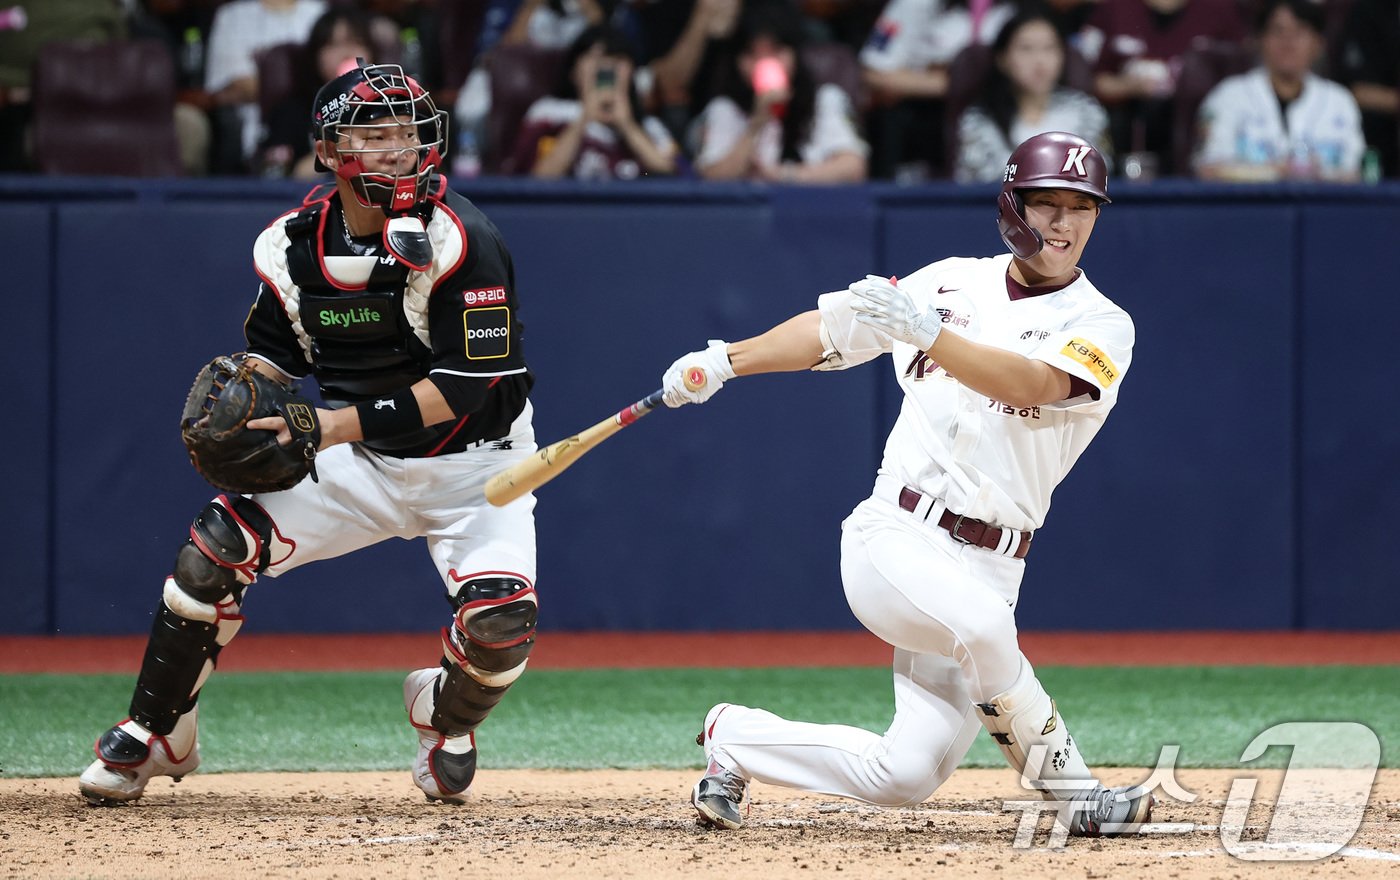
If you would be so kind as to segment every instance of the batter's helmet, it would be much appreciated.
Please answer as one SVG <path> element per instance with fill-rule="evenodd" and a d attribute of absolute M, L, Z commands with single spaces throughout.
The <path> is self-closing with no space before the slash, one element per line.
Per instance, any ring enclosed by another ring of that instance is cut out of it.
<path fill-rule="evenodd" d="M 341 160 L 335 174 L 349 182 L 358 198 L 364 205 L 382 207 L 391 214 L 407 211 L 427 197 L 432 174 L 437 170 L 446 151 L 447 113 L 438 110 L 427 92 L 397 64 L 369 65 L 359 58 L 356 67 L 323 85 L 313 103 L 311 125 L 313 140 L 334 143 Z M 388 148 L 367 147 L 354 149 L 338 144 L 340 127 L 384 127 L 416 125 L 419 143 L 411 147 L 396 146 Z M 399 153 L 410 148 L 416 157 L 412 173 L 392 174 L 366 171 L 362 156 L 371 153 Z M 329 170 L 317 159 L 316 170 Z"/>
<path fill-rule="evenodd" d="M 998 200 L 998 226 L 1003 241 L 1017 258 L 1024 260 L 1035 256 L 1043 246 L 1043 237 L 1024 220 L 1024 203 L 1018 191 L 1026 189 L 1066 189 L 1089 194 L 1105 205 L 1110 202 L 1107 192 L 1107 165 L 1101 153 L 1084 138 L 1065 132 L 1050 132 L 1033 136 L 1017 147 L 1008 160 L 1005 170 L 1003 188 Z"/>

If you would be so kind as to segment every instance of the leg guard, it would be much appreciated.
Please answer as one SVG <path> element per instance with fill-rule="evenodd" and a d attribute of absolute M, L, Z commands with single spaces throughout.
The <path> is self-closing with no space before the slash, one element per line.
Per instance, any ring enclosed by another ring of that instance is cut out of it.
<path fill-rule="evenodd" d="M 1022 659 L 1020 672 L 1013 686 L 985 703 L 977 704 L 979 717 L 1013 768 L 1021 773 L 1023 784 L 1041 791 L 1047 799 L 1075 800 L 1096 791 L 1101 785 L 1090 773 L 1053 701 L 1048 697 L 1028 662 Z"/>
<path fill-rule="evenodd" d="M 158 607 L 130 708 L 131 719 L 158 736 L 170 735 L 178 720 L 194 708 L 199 690 L 213 669 L 220 649 L 232 640 L 243 621 L 240 608 L 244 590 L 268 564 L 274 524 L 260 506 L 243 497 L 220 495 L 205 508 L 191 526 L 189 541 L 178 551 L 174 573 L 166 579 L 162 600 Z"/>
<path fill-rule="evenodd" d="M 419 738 L 419 748 L 413 771 L 414 781 L 430 801 L 465 802 L 477 766 L 474 732 L 524 669 L 534 641 L 537 604 L 533 588 L 517 578 L 503 577 L 468 580 L 456 594 L 448 596 L 456 611 L 454 623 L 443 630 L 444 654 L 440 669 L 428 668 L 409 673 L 404 686 L 405 705 Z"/>
<path fill-rule="evenodd" d="M 476 729 L 500 700 L 513 682 L 523 673 L 534 642 L 538 600 L 532 587 L 515 577 L 468 580 L 452 599 L 457 612 L 453 626 L 443 629 L 444 657 L 442 663 L 447 672 L 439 679 L 429 726 L 448 736 L 460 736 Z"/>

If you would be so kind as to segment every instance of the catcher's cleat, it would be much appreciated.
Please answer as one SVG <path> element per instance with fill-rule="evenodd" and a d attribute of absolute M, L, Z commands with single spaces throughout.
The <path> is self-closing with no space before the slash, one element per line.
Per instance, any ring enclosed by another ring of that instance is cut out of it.
<path fill-rule="evenodd" d="M 154 734 L 136 722 L 128 720 L 104 733 L 96 742 L 95 748 L 98 758 L 80 775 L 79 788 L 84 798 L 93 806 L 114 806 L 135 801 L 142 796 L 150 779 L 157 776 L 168 776 L 178 783 L 185 775 L 196 770 L 200 763 L 195 714 L 193 710 L 180 718 L 171 734 L 163 736 Z"/>
<path fill-rule="evenodd" d="M 1074 814 L 1069 829 L 1071 836 L 1092 837 L 1111 837 L 1138 833 L 1143 825 L 1149 822 L 1155 801 L 1151 793 L 1138 787 L 1116 787 L 1111 789 L 1100 785 L 1097 790 L 1082 799 L 1095 805 Z"/>
<path fill-rule="evenodd" d="M 426 668 L 410 673 L 404 684 L 405 705 L 419 737 L 419 746 L 412 773 L 414 781 L 429 801 L 456 804 L 465 804 L 476 769 L 476 751 L 473 733 L 452 737 L 446 736 L 432 728 L 415 716 L 415 706 L 431 705 L 431 699 L 427 699 L 435 685 L 440 672 L 440 668 Z"/>
<path fill-rule="evenodd" d="M 698 813 L 700 823 L 716 828 L 739 829 L 743 823 L 743 816 L 740 810 L 747 793 L 748 783 L 743 777 L 711 760 L 705 774 L 696 784 L 692 793 L 692 802 Z"/>

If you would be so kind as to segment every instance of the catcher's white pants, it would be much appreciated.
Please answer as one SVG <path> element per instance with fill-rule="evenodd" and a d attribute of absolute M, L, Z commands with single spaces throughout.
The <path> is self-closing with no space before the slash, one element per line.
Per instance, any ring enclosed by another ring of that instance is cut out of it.
<path fill-rule="evenodd" d="M 1025 562 L 957 542 L 937 525 L 921 523 L 891 502 L 874 496 L 861 503 L 843 524 L 841 569 L 846 596 L 852 610 L 869 630 L 895 647 L 893 665 L 895 716 L 884 735 L 849 726 L 789 721 L 765 710 L 732 705 L 719 712 L 707 743 L 710 758 L 750 779 L 892 807 L 921 803 L 954 772 L 982 727 L 974 706 L 1012 687 L 1025 661 L 1019 649 L 1013 613 Z"/>
<path fill-rule="evenodd" d="M 514 573 L 533 585 L 536 576 L 535 497 L 530 493 L 500 509 L 487 503 L 483 485 L 498 471 L 533 454 L 536 450 L 529 403 L 508 434 L 509 450 L 492 441 L 459 453 L 431 458 L 401 459 L 381 456 L 356 444 L 339 444 L 317 455 L 318 484 L 307 478 L 290 490 L 253 497 L 268 512 L 281 536 L 295 545 L 289 557 L 269 567 L 264 574 L 274 577 L 306 563 L 340 556 L 390 538 L 412 539 L 425 536 L 432 559 L 449 591 L 454 591 L 468 574 L 487 571 Z"/>

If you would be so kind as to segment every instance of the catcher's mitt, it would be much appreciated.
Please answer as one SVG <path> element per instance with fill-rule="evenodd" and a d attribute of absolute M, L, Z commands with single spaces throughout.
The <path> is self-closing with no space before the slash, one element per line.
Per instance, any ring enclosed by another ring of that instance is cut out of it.
<path fill-rule="evenodd" d="M 220 356 L 200 370 L 189 393 L 181 419 L 181 434 L 195 469 L 215 487 L 240 493 L 275 492 L 293 487 L 309 474 L 316 480 L 314 457 L 322 434 L 314 405 L 279 383 L 260 374 L 239 356 Z M 280 446 L 273 431 L 247 429 L 246 424 L 253 419 L 279 415 L 285 418 L 294 440 L 287 446 Z"/>

